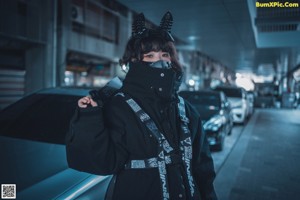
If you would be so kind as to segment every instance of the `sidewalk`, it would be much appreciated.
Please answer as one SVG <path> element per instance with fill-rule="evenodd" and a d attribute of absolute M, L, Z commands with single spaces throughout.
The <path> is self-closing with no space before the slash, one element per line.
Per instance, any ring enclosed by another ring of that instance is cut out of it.
<path fill-rule="evenodd" d="M 220 200 L 288 200 L 299 199 L 300 193 L 300 110 L 261 109 L 256 111 L 242 133 L 231 153 L 219 171 L 215 183 L 216 191 Z"/>

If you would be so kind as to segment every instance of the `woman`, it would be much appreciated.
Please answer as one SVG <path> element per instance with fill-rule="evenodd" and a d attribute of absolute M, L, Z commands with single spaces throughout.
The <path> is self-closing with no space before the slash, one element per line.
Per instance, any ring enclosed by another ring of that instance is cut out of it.
<path fill-rule="evenodd" d="M 173 38 L 170 33 L 172 22 L 172 14 L 168 11 L 162 19 L 160 26 L 155 29 L 149 29 L 145 27 L 145 19 L 143 14 L 138 15 L 133 24 L 133 31 L 132 36 L 128 42 L 124 55 L 120 62 L 121 65 L 129 65 L 129 70 L 119 91 L 103 104 L 102 94 L 96 95 L 98 99 L 88 96 L 81 98 L 78 102 L 79 107 L 72 121 L 67 140 L 67 153 L 69 166 L 75 169 L 101 175 L 113 174 L 114 176 L 109 187 L 107 197 L 113 199 L 148 200 L 171 199 L 196 199 L 213 200 L 217 199 L 213 185 L 215 174 L 206 136 L 202 129 L 201 120 L 198 114 L 192 106 L 177 95 L 182 76 L 182 70 L 178 61 Z"/>

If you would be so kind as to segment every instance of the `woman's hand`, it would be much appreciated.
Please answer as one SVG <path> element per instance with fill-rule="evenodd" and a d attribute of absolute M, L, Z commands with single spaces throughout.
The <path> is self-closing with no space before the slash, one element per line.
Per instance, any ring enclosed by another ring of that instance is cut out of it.
<path fill-rule="evenodd" d="M 93 100 L 90 96 L 86 96 L 78 100 L 78 106 L 81 108 L 87 108 L 88 105 L 92 105 L 90 106 L 95 107 L 99 105 L 94 101 Z"/>

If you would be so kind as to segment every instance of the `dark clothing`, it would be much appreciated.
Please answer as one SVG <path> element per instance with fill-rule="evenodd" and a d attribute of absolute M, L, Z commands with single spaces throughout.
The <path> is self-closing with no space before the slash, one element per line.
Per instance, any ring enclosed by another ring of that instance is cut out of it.
<path fill-rule="evenodd" d="M 122 96 L 117 95 L 105 104 L 103 108 L 97 107 L 82 109 L 78 109 L 71 123 L 70 131 L 67 138 L 67 155 L 69 167 L 79 170 L 100 175 L 115 174 L 116 178 L 113 194 L 113 199 L 120 200 L 124 199 L 137 200 L 143 199 L 156 200 L 162 199 L 161 187 L 158 168 L 136 169 L 124 169 L 125 164 L 130 160 L 139 160 L 146 159 L 158 156 L 158 143 L 156 139 L 152 137 L 149 130 L 137 117 L 125 101 Z M 175 87 L 176 73 L 172 70 L 152 68 L 142 65 L 136 64 L 132 64 L 120 91 L 126 93 L 137 102 L 140 106 L 153 120 L 164 135 L 171 145 L 179 155 L 179 146 L 180 122 L 177 105 L 178 101 Z M 217 199 L 213 187 L 213 182 L 215 175 L 213 164 L 205 134 L 202 130 L 201 120 L 196 110 L 186 101 L 186 113 L 190 121 L 189 126 L 192 137 L 193 154 L 192 165 L 193 175 L 198 191 L 195 199 L 212 200 Z M 188 199 L 188 184 L 185 176 L 183 163 L 179 163 L 167 165 L 167 169 L 170 197 L 171 200 L 180 199 Z"/>

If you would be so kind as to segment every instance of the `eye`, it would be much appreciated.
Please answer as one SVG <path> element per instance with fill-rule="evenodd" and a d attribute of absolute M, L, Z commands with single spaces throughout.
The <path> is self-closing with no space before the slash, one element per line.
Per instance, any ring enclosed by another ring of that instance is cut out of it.
<path fill-rule="evenodd" d="M 167 52 L 163 52 L 162 56 L 165 57 L 170 58 L 170 54 Z"/>
<path fill-rule="evenodd" d="M 144 54 L 143 57 L 146 58 L 153 58 L 153 54 Z"/>

